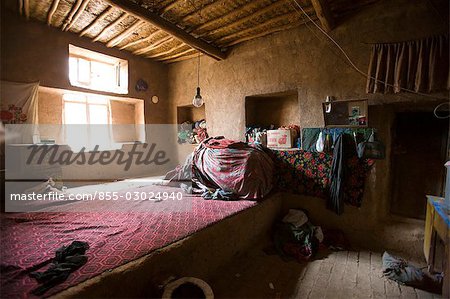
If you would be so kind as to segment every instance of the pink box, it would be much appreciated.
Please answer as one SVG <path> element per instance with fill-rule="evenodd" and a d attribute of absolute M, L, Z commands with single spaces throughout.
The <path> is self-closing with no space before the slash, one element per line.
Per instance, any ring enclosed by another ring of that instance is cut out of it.
<path fill-rule="evenodd" d="M 272 148 L 292 148 L 294 139 L 293 137 L 294 133 L 290 130 L 282 129 L 278 129 L 280 130 L 268 130 L 267 133 L 267 147 Z"/>

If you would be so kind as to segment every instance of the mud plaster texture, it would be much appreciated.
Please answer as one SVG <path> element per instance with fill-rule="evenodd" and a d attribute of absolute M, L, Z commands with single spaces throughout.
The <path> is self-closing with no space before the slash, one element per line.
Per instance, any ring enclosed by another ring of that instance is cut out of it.
<path fill-rule="evenodd" d="M 109 93 L 99 92 L 71 86 L 68 76 L 68 45 L 70 44 L 116 57 L 128 60 L 129 66 L 129 93 L 121 96 L 145 100 L 145 122 L 154 124 L 168 123 L 167 77 L 167 66 L 150 60 L 134 56 L 129 53 L 110 48 L 98 42 L 92 43 L 90 39 L 68 32 L 63 32 L 58 29 L 33 21 L 28 21 L 2 6 L 1 13 L 1 80 L 20 82 L 34 82 L 39 81 L 41 86 L 69 90 L 98 93 L 108 95 Z M 136 82 L 140 79 L 145 80 L 149 86 L 148 90 L 144 92 L 135 91 Z M 150 98 L 156 94 L 160 100 L 158 104 L 152 104 Z"/>
<path fill-rule="evenodd" d="M 370 126 L 378 129 L 380 139 L 386 144 L 387 152 L 386 159 L 377 161 L 367 178 L 364 199 L 361 208 L 346 206 L 343 216 L 338 216 L 325 209 L 325 200 L 285 194 L 284 199 L 285 209 L 292 207 L 302 207 L 309 210 L 315 224 L 342 229 L 354 245 L 402 252 L 406 256 L 422 256 L 423 221 L 397 218 L 389 214 L 390 190 L 390 161 L 391 129 L 394 117 L 393 109 L 386 103 L 408 102 L 410 106 L 431 104 L 432 99 L 408 94 L 392 95 L 377 94 L 369 95 L 365 93 L 366 79 L 351 68 L 340 53 L 314 28 L 312 33 L 305 25 L 297 28 L 254 40 L 236 47 L 225 61 L 218 61 L 202 56 L 201 61 L 200 84 L 205 102 L 205 112 L 209 135 L 223 135 L 231 139 L 244 140 L 245 124 L 245 97 L 296 90 L 298 94 L 301 127 L 323 127 L 322 103 L 327 95 L 335 96 L 338 100 L 368 98 L 370 105 L 369 118 Z M 448 32 L 448 16 L 445 1 L 439 1 L 438 7 L 442 6 L 441 16 L 430 6 L 428 1 L 382 0 L 347 18 L 330 33 L 345 50 L 359 68 L 366 72 L 372 46 L 368 43 L 406 41 Z M 176 107 L 190 104 L 197 85 L 197 60 L 193 59 L 169 65 L 169 99 L 172 103 L 171 116 L 176 123 Z"/>

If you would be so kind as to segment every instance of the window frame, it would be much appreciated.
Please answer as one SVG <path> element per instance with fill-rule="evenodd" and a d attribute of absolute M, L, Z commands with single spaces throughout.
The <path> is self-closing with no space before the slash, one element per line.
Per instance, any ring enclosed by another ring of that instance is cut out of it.
<path fill-rule="evenodd" d="M 128 83 L 129 79 L 128 60 L 122 59 L 86 49 L 69 44 L 68 67 L 68 75 L 70 84 L 74 86 L 97 91 L 114 93 L 119 94 L 128 94 Z M 93 76 L 92 69 L 92 62 L 94 62 L 110 66 L 114 71 L 114 81 L 104 85 L 109 87 L 105 88 L 93 85 L 92 80 Z M 89 64 L 89 75 L 88 73 L 89 80 L 85 82 L 79 80 L 80 76 L 80 59 L 86 60 Z M 76 78 L 72 78 L 72 66 L 71 59 L 76 59 Z"/>

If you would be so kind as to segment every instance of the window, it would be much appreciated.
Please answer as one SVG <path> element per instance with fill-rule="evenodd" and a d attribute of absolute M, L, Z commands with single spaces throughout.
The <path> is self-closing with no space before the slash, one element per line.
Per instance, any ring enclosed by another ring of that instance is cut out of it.
<path fill-rule="evenodd" d="M 113 141 L 111 129 L 111 117 L 109 101 L 106 97 L 84 94 L 64 94 L 63 99 L 64 105 L 63 116 L 65 125 L 65 139 L 67 143 L 74 151 L 79 150 L 84 147 L 87 149 L 94 149 L 97 144 L 102 150 L 118 148 L 121 146 Z"/>
<path fill-rule="evenodd" d="M 69 45 L 69 78 L 71 85 L 94 90 L 124 94 L 128 94 L 128 62 L 125 60 L 102 54 L 92 51 L 71 45 Z"/>
<path fill-rule="evenodd" d="M 112 96 L 105 96 L 88 93 L 72 92 L 67 92 L 62 95 L 63 106 L 62 115 L 64 125 L 64 142 L 70 146 L 73 151 L 78 151 L 82 149 L 91 150 L 98 144 L 100 150 L 108 150 L 117 149 L 121 147 L 123 143 L 145 142 L 144 113 L 144 101 L 130 98 L 120 98 Z"/>

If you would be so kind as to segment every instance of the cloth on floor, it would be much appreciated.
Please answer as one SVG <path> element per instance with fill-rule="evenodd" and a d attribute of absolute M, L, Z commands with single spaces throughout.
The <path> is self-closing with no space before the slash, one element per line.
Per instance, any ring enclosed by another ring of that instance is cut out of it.
<path fill-rule="evenodd" d="M 281 222 L 276 225 L 273 239 L 275 247 L 279 255 L 285 259 L 288 257 L 293 258 L 298 261 L 304 261 L 308 260 L 317 253 L 319 246 L 319 242 L 315 236 L 315 228 L 309 221 L 300 227 L 296 227 L 289 223 L 285 223 Z"/>
<path fill-rule="evenodd" d="M 68 246 L 63 246 L 56 250 L 55 257 L 47 270 L 42 272 L 34 272 L 30 273 L 31 277 L 35 278 L 40 285 L 32 291 L 33 294 L 38 295 L 42 295 L 51 288 L 65 281 L 73 271 L 75 271 L 86 263 L 88 258 L 85 254 L 86 250 L 89 249 L 88 243 L 80 241 L 74 241 Z"/>
<path fill-rule="evenodd" d="M 296 227 L 300 227 L 306 223 L 307 221 L 308 223 L 308 218 L 304 211 L 295 209 L 289 209 L 289 211 L 287 215 L 286 214 L 282 220 L 285 223 L 289 223 Z"/>
<path fill-rule="evenodd" d="M 344 206 L 345 184 L 350 175 L 347 164 L 349 158 L 357 156 L 356 149 L 356 145 L 354 140 L 349 134 L 341 134 L 337 139 L 335 143 L 330 178 L 330 195 L 327 202 L 327 207 L 335 212 L 339 215 L 343 213 Z"/>
<path fill-rule="evenodd" d="M 383 263 L 383 275 L 390 279 L 402 284 L 427 291 L 440 294 L 442 291 L 442 287 L 443 279 L 442 274 L 432 274 L 425 272 L 418 268 L 410 264 L 405 260 L 391 255 L 387 252 L 384 252 L 382 259 Z"/>

